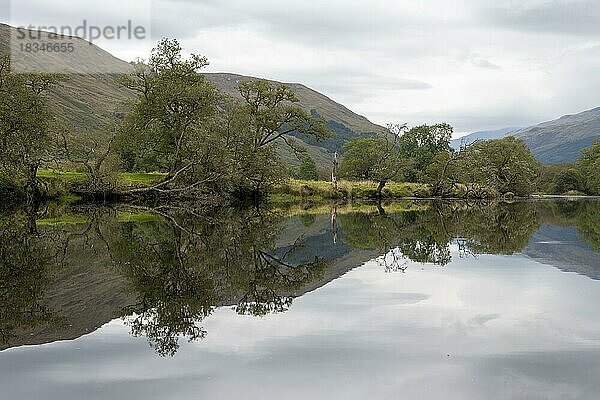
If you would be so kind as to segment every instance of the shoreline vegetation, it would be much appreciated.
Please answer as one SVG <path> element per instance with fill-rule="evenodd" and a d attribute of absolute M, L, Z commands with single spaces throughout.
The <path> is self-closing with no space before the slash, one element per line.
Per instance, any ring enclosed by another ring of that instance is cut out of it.
<path fill-rule="evenodd" d="M 493 201 L 519 199 L 565 199 L 584 198 L 595 199 L 600 197 L 591 195 L 576 191 L 567 192 L 563 194 L 534 193 L 524 197 L 518 196 L 464 197 L 464 189 L 460 192 L 443 196 L 436 196 L 432 194 L 432 185 L 422 183 L 388 182 L 378 195 L 378 183 L 373 181 L 350 181 L 342 180 L 337 182 L 337 191 L 332 182 L 312 180 L 288 179 L 273 186 L 261 201 L 272 205 L 301 204 L 328 204 L 332 202 L 350 202 L 354 201 L 365 202 L 417 200 L 484 200 Z M 68 204 L 97 200 L 119 203 L 126 203 L 136 198 L 127 193 L 131 190 L 147 188 L 162 181 L 167 174 L 161 173 L 120 173 L 117 179 L 117 185 L 114 191 L 106 194 L 98 193 L 90 193 L 87 189 L 88 178 L 86 173 L 82 172 L 43 169 L 38 172 L 38 176 L 47 188 L 46 201 Z M 15 196 L 24 200 L 24 193 Z"/>
<path fill-rule="evenodd" d="M 69 77 L 55 74 L 16 74 L 11 72 L 10 56 L 0 56 L 0 179 L 0 192 L 4 205 L 23 202 L 34 208 L 50 199 L 70 203 L 78 201 L 129 202 L 139 204 L 202 202 L 217 204 L 248 202 L 284 203 L 337 200 L 376 200 L 416 198 L 469 199 L 502 199 L 525 198 L 541 194 L 600 195 L 600 141 L 584 152 L 577 164 L 548 166 L 541 165 L 522 141 L 512 137 L 466 144 L 456 151 L 449 146 L 454 128 L 446 123 L 410 127 L 400 124 L 389 124 L 386 133 L 362 133 L 348 139 L 331 156 L 331 166 L 318 165 L 296 139 L 305 137 L 317 142 L 335 136 L 318 113 L 302 108 L 295 93 L 283 85 L 263 80 L 239 81 L 237 97 L 222 93 L 200 72 L 209 62 L 204 56 L 192 55 L 184 59 L 181 45 L 175 39 L 162 39 L 152 51 L 149 60 L 134 62 L 131 74 L 120 77 L 121 85 L 135 95 L 126 113 L 114 115 L 114 128 L 102 138 L 74 130 L 58 118 L 48 106 L 47 94 Z M 295 155 L 298 166 L 283 161 L 279 151 L 283 147 Z"/>

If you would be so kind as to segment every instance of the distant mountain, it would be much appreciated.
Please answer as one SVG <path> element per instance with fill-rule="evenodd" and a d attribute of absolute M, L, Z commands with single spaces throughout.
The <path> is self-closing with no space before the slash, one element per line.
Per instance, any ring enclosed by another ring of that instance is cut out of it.
<path fill-rule="evenodd" d="M 299 105 L 314 115 L 324 119 L 328 128 L 335 133 L 333 137 L 318 141 L 311 137 L 297 134 L 291 134 L 308 150 L 308 154 L 322 167 L 329 167 L 334 152 L 341 152 L 345 143 L 353 137 L 364 137 L 387 133 L 386 128 L 373 123 L 363 116 L 357 114 L 326 96 L 302 84 L 296 83 L 286 83 L 271 81 L 276 83 L 283 84 L 295 93 L 299 100 Z M 239 82 L 255 80 L 259 78 L 229 73 L 206 73 L 205 76 L 221 91 L 236 98 L 241 99 L 238 89 Z M 288 164 L 297 164 L 298 160 L 286 146 L 280 146 L 279 153 Z"/>
<path fill-rule="evenodd" d="M 368 119 L 363 116 L 357 114 L 326 96 L 302 84 L 296 83 L 282 83 L 294 92 L 300 101 L 299 105 L 309 111 L 313 111 L 327 121 L 332 121 L 342 125 L 354 132 L 359 133 L 383 133 L 387 131 L 384 127 L 371 123 Z M 239 83 L 243 81 L 254 80 L 259 78 L 228 73 L 208 73 L 204 75 L 218 88 L 222 91 L 234 97 L 241 99 L 238 90 Z M 271 81 L 277 83 L 282 82 Z"/>
<path fill-rule="evenodd" d="M 107 137 L 115 120 L 121 118 L 130 106 L 135 94 L 118 83 L 119 75 L 129 73 L 132 68 L 130 64 L 117 58 L 93 44 L 77 37 L 68 37 L 66 41 L 74 44 L 74 50 L 70 52 L 55 52 L 41 57 L 32 53 L 25 53 L 14 60 L 14 64 L 22 70 L 37 71 L 67 71 L 69 79 L 59 87 L 52 89 L 50 106 L 60 119 L 72 128 L 74 132 L 88 132 L 96 134 L 100 137 Z M 308 154 L 322 167 L 329 167 L 331 160 L 331 153 L 340 150 L 345 142 L 354 136 L 367 136 L 376 133 L 385 133 L 386 129 L 373 123 L 324 95 L 301 84 L 295 83 L 283 83 L 296 94 L 300 101 L 300 106 L 310 112 L 323 118 L 330 129 L 336 133 L 335 137 L 317 142 L 310 138 L 298 136 L 297 141 L 308 150 Z M 239 98 L 237 87 L 242 80 L 252 80 L 257 78 L 233 74 L 215 73 L 205 75 L 212 82 L 223 92 Z M 8 48 L 10 37 L 16 35 L 16 29 L 6 24 L 0 24 L 0 53 L 5 53 Z M 286 146 L 280 146 L 279 152 L 283 160 L 289 164 L 299 164 L 298 160 Z"/>
<path fill-rule="evenodd" d="M 558 119 L 527 128 L 519 130 L 510 135 L 523 140 L 528 146 L 539 161 L 546 164 L 569 163 L 575 162 L 581 154 L 581 150 L 590 147 L 596 140 L 600 139 L 600 107 L 572 115 L 566 115 Z"/>
<path fill-rule="evenodd" d="M 457 150 L 463 142 L 468 144 L 478 140 L 488 140 L 497 139 L 507 136 L 513 136 L 524 141 L 530 149 L 537 160 L 545 164 L 553 164 L 574 163 L 580 156 L 582 150 L 590 147 L 596 140 L 600 139 L 600 107 L 576 114 L 563 116 L 557 119 L 526 128 L 518 128 L 512 127 L 489 131 L 476 132 L 459 139 L 451 140 L 451 146 Z"/>
<path fill-rule="evenodd" d="M 498 139 L 506 136 L 510 133 L 518 130 L 522 128 L 516 127 L 509 127 L 505 128 L 496 130 L 482 131 L 472 133 L 457 139 L 452 140 L 450 144 L 453 149 L 458 150 L 462 144 L 470 144 L 478 140 L 489 140 Z"/>
<path fill-rule="evenodd" d="M 117 82 L 118 75 L 128 73 L 132 68 L 130 64 L 115 57 L 96 46 L 82 39 L 75 37 L 64 38 L 67 43 L 73 43 L 73 52 L 47 52 L 42 55 L 38 53 L 19 52 L 12 60 L 14 65 L 19 71 L 64 72 L 68 75 L 68 80 L 52 90 L 50 106 L 60 119 L 75 131 L 97 133 L 100 137 L 107 136 L 116 116 L 128 109 L 125 103 L 133 98 L 134 94 Z M 5 24 L 0 24 L 0 54 L 7 53 L 10 38 L 15 35 L 16 29 Z M 42 32 L 42 40 L 49 41 L 46 34 Z M 110 71 L 115 73 L 109 74 L 101 71 Z"/>
<path fill-rule="evenodd" d="M 565 272 L 574 272 L 578 274 L 586 276 L 594 280 L 600 280 L 600 260 L 599 253 L 593 250 L 590 245 L 582 241 L 576 227 L 548 224 L 543 224 L 539 229 L 532 237 L 529 244 L 521 253 L 539 262 L 552 265 Z"/>

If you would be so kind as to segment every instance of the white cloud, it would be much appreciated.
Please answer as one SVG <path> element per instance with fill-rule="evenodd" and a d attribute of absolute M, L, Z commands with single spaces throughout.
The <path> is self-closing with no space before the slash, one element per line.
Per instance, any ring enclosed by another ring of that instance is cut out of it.
<path fill-rule="evenodd" d="M 600 105 L 600 91 L 592 89 L 599 83 L 597 76 L 600 60 L 595 46 L 600 46 L 599 7 L 597 2 L 576 0 L 547 2 L 534 0 L 507 2 L 458 0 L 450 2 L 441 0 L 424 2 L 383 0 L 367 2 L 355 0 L 284 2 L 273 0 L 252 1 L 238 0 L 222 1 L 154 0 L 151 7 L 154 39 L 166 35 L 180 38 L 186 50 L 207 55 L 211 61 L 210 70 L 234 72 L 306 84 L 379 123 L 395 121 L 413 124 L 442 121 L 450 122 L 460 132 L 531 124 Z M 80 2 L 64 1 L 58 13 L 54 5 L 38 0 L 24 1 L 34 21 L 70 19 L 93 12 L 105 19 L 127 14 L 135 19 L 136 10 L 109 7 L 97 12 Z M 123 58 L 146 57 L 149 49 L 148 44 L 102 42 L 101 45 Z M 124 7 L 131 0 L 123 0 L 118 3 Z"/>

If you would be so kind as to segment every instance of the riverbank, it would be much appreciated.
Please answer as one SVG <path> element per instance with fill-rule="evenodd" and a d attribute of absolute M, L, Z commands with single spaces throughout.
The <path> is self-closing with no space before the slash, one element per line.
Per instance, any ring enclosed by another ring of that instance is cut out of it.
<path fill-rule="evenodd" d="M 377 183 L 368 181 L 340 181 L 336 189 L 331 182 L 323 181 L 312 181 L 289 179 L 275 185 L 269 190 L 267 198 L 269 202 L 278 203 L 316 202 L 328 200 L 372 200 L 377 198 Z M 82 172 L 43 169 L 38 172 L 38 176 L 44 183 L 47 188 L 47 195 L 49 200 L 59 200 L 63 202 L 73 202 L 79 200 L 86 192 L 87 174 Z M 124 193 L 133 189 L 142 189 L 158 184 L 166 175 L 159 173 L 119 173 L 116 179 L 115 192 Z M 386 185 L 381 194 L 383 199 L 426 198 L 431 197 L 431 190 L 428 184 L 391 182 Z M 13 197 L 18 198 L 18 193 Z"/>
<path fill-rule="evenodd" d="M 121 173 L 116 176 L 116 186 L 103 197 L 103 193 L 89 192 L 87 186 L 87 174 L 80 172 L 45 169 L 39 171 L 38 176 L 43 182 L 47 189 L 47 200 L 56 201 L 63 203 L 72 203 L 80 201 L 95 201 L 99 199 L 104 201 L 125 202 L 130 201 L 119 194 L 150 187 L 164 180 L 166 174 L 156 173 Z M 288 179 L 271 187 L 265 199 L 268 203 L 279 204 L 317 203 L 331 201 L 365 201 L 378 200 L 377 187 L 377 182 L 365 181 L 340 181 L 336 188 L 331 182 Z M 426 199 L 440 198 L 432 195 L 432 189 L 430 185 L 417 183 L 397 182 L 388 182 L 381 193 L 381 200 Z M 22 202 L 24 197 L 14 185 L 0 185 L 0 191 L 5 205 Z M 578 192 L 571 192 L 563 194 L 534 194 L 528 199 L 538 199 L 551 198 L 562 199 L 595 198 Z M 444 199 L 466 199 L 458 193 L 454 196 L 450 196 Z M 491 196 L 488 200 L 505 198 L 501 196 Z M 113 197 L 110 193 L 118 193 Z M 511 195 L 509 199 L 515 198 Z"/>
<path fill-rule="evenodd" d="M 377 198 L 377 183 L 368 181 L 338 181 L 337 190 L 331 182 L 321 181 L 310 181 L 290 179 L 274 187 L 269 194 L 269 201 L 276 203 L 288 203 L 312 201 L 316 202 L 324 200 L 369 200 Z M 431 196 L 431 190 L 429 185 L 416 183 L 406 183 L 390 182 L 383 188 L 382 195 L 382 199 L 427 198 Z"/>

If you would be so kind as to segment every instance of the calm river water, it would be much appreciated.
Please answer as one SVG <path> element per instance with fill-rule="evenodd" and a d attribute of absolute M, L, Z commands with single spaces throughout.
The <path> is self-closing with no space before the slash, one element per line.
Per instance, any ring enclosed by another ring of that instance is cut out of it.
<path fill-rule="evenodd" d="M 5 399 L 409 399 L 599 399 L 600 383 L 600 201 L 539 201 L 488 204 L 408 202 L 386 204 L 295 206 L 272 209 L 203 209 L 190 206 L 154 209 L 124 207 L 50 207 L 33 215 L 17 210 L 0 215 L 0 359 L 0 398 Z"/>

